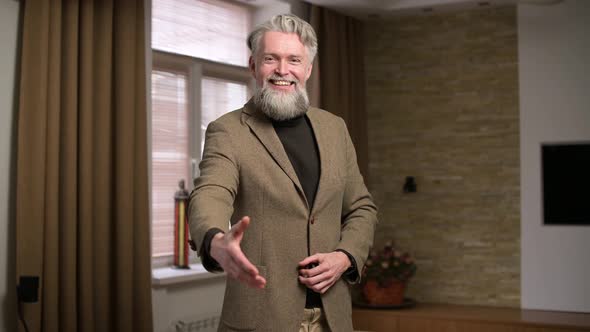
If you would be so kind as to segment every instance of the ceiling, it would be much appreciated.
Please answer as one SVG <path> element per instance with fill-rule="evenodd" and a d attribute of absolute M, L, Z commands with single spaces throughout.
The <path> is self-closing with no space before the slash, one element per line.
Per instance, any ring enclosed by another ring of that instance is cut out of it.
<path fill-rule="evenodd" d="M 410 14 L 418 14 L 427 15 L 444 12 L 500 6 L 512 4 L 545 5 L 552 5 L 560 2 L 564 0 L 303 0 L 305 1 L 320 6 L 363 20 L 377 19 Z M 264 4 L 274 0 L 237 0 L 243 1 L 255 6 Z M 285 2 L 291 2 L 294 0 L 281 0 Z"/>
<path fill-rule="evenodd" d="M 439 12 L 444 12 L 494 6 L 499 6 L 509 4 L 514 4 L 516 0 L 489 0 L 485 1 L 465 0 L 305 0 L 309 2 L 324 7 L 329 8 L 347 15 L 362 19 L 375 19 L 410 14 L 431 14 Z"/>

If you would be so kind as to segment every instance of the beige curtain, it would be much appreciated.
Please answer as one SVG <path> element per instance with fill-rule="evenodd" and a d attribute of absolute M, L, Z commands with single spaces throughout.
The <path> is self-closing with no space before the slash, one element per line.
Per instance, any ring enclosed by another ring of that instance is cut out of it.
<path fill-rule="evenodd" d="M 363 51 L 363 22 L 311 4 L 310 22 L 318 34 L 318 59 L 316 63 L 316 77 L 311 77 L 311 86 L 316 88 L 319 83 L 319 95 L 315 92 L 311 91 L 312 101 L 320 105 L 320 107 L 341 117 L 345 120 L 356 149 L 360 169 L 366 180 L 368 175 L 368 153 L 367 120 L 365 100 L 365 81 Z"/>
<path fill-rule="evenodd" d="M 17 279 L 24 275 L 40 276 L 40 303 L 24 305 L 24 314 L 30 331 L 152 331 L 148 181 L 145 46 L 145 3 L 140 0 L 62 0 L 28 0 L 23 2 L 23 14 L 17 156 L 16 249 Z"/>

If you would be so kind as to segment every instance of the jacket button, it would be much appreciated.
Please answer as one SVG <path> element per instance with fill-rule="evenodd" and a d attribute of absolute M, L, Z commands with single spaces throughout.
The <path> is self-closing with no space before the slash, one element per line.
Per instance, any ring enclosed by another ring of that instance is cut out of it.
<path fill-rule="evenodd" d="M 313 224 L 315 223 L 315 217 L 312 216 L 310 219 L 310 223 Z"/>

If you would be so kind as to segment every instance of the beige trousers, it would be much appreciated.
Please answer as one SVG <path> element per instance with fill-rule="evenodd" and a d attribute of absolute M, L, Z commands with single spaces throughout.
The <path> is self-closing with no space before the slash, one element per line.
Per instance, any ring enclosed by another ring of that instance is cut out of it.
<path fill-rule="evenodd" d="M 330 330 L 325 316 L 320 308 L 309 308 L 311 309 L 304 308 L 304 315 L 301 324 L 299 332 L 330 332 Z"/>

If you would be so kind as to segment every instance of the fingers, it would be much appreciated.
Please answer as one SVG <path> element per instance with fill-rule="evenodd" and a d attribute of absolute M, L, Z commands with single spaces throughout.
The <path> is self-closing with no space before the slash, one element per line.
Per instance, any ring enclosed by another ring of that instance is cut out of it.
<path fill-rule="evenodd" d="M 247 228 L 250 222 L 250 218 L 248 216 L 244 216 L 240 221 L 233 225 L 229 232 L 229 236 L 227 240 L 227 245 L 229 257 L 234 264 L 246 273 L 253 275 L 257 275 L 259 272 L 257 268 L 252 264 L 244 254 L 241 249 L 240 244 L 242 236 L 244 232 Z"/>
<path fill-rule="evenodd" d="M 330 279 L 329 277 L 322 275 L 320 276 L 315 277 L 311 278 L 308 278 L 301 276 L 298 277 L 300 282 L 309 288 L 311 288 L 315 290 L 315 286 Z"/>
<path fill-rule="evenodd" d="M 247 285 L 254 288 L 264 288 L 266 284 L 266 282 L 265 278 L 259 275 L 254 276 L 238 271 L 236 276 L 234 278 Z"/>
<path fill-rule="evenodd" d="M 234 265 L 239 269 L 245 273 L 254 276 L 259 274 L 258 270 L 247 258 L 239 248 L 229 256 L 232 261 L 233 265 Z"/>
<path fill-rule="evenodd" d="M 240 253 L 243 257 L 243 259 L 238 259 L 237 257 L 230 255 L 229 260 L 226 265 L 224 269 L 228 276 L 255 288 L 264 288 L 266 284 L 265 278 L 260 275 L 257 268 L 245 258 L 241 252 Z"/>
<path fill-rule="evenodd" d="M 340 277 L 350 263 L 347 256 L 341 257 L 343 254 L 340 252 L 333 252 L 329 253 L 321 253 L 310 256 L 302 260 L 299 264 L 300 267 L 306 267 L 311 264 L 316 266 L 312 268 L 303 268 L 299 270 L 300 277 L 298 277 L 300 282 L 316 292 L 321 293 L 325 293 Z"/>
<path fill-rule="evenodd" d="M 300 275 L 307 278 L 313 277 L 321 274 L 327 271 L 329 269 L 324 265 L 319 265 L 309 269 L 300 269 L 299 272 Z"/>
<path fill-rule="evenodd" d="M 322 294 L 326 292 L 335 282 L 337 280 L 328 280 L 321 283 L 319 283 L 314 286 L 315 289 L 313 290 L 315 291 Z"/>
<path fill-rule="evenodd" d="M 250 222 L 250 218 L 245 215 L 240 221 L 233 225 L 229 232 L 215 237 L 211 244 L 211 254 L 218 262 L 229 277 L 240 281 L 251 287 L 260 288 L 264 288 L 266 284 L 265 278 L 260 275 L 258 269 L 252 264 L 241 250 L 240 243 L 244 233 Z"/>
<path fill-rule="evenodd" d="M 240 243 L 243 236 L 243 234 L 248 227 L 250 222 L 250 218 L 248 216 L 244 216 L 241 220 L 232 226 L 229 233 L 230 233 L 232 237 L 236 239 Z"/>
<path fill-rule="evenodd" d="M 301 277 L 307 278 L 316 276 L 326 272 L 327 266 L 323 264 L 322 254 L 317 254 L 307 257 L 298 264 L 300 268 L 299 273 Z"/>
<path fill-rule="evenodd" d="M 330 276 L 326 273 L 312 278 L 306 278 L 299 275 L 299 281 L 306 286 L 314 291 L 319 293 L 323 293 L 327 291 L 337 280 L 334 276 Z"/>
<path fill-rule="evenodd" d="M 261 275 L 260 277 L 259 271 L 254 264 L 251 263 L 238 246 L 235 246 L 230 252 L 228 264 L 232 272 L 230 276 L 243 282 L 247 284 L 252 287 L 259 288 L 264 288 L 266 281 Z"/>
<path fill-rule="evenodd" d="M 297 264 L 301 267 L 305 267 L 309 265 L 314 263 L 319 264 L 320 262 L 320 258 L 321 258 L 320 254 L 317 254 L 310 256 L 306 258 Z"/>
<path fill-rule="evenodd" d="M 300 272 L 299 281 L 307 287 L 318 293 L 323 293 L 329 289 L 335 282 L 337 278 L 333 272 L 328 268 L 326 264 L 321 264 L 311 269 L 302 269 L 298 272 Z"/>
<path fill-rule="evenodd" d="M 251 287 L 258 288 L 264 288 L 266 284 L 266 279 L 263 277 L 259 275 L 258 275 L 251 281 L 253 282 L 249 283 Z"/>

